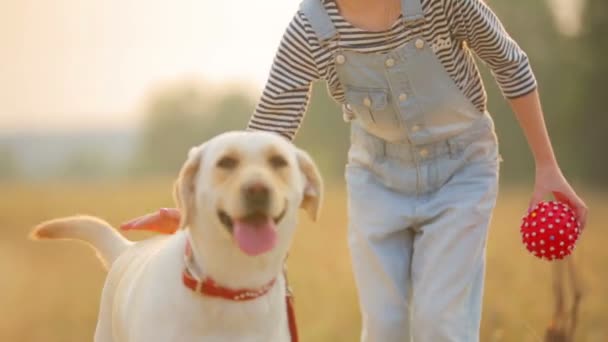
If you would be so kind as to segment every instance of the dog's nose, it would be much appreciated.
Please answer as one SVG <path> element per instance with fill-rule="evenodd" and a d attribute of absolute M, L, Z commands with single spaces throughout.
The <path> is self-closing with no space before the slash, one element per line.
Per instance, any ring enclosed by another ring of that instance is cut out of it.
<path fill-rule="evenodd" d="M 243 186 L 242 191 L 243 197 L 249 207 L 253 209 L 263 209 L 267 207 L 269 203 L 270 197 L 270 192 L 268 187 L 264 184 L 260 182 L 256 182 Z"/>

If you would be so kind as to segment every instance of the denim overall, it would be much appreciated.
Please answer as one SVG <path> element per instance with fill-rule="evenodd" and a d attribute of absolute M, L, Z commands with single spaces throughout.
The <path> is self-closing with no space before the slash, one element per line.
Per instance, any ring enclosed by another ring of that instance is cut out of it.
<path fill-rule="evenodd" d="M 351 144 L 346 172 L 348 194 L 349 244 L 363 322 L 361 341 L 380 342 L 405 342 L 479 341 L 487 229 L 497 196 L 499 159 L 494 124 L 489 114 L 480 112 L 462 93 L 440 63 L 424 36 L 424 14 L 419 0 L 402 0 L 403 24 L 411 27 L 413 33 L 407 43 L 387 53 L 363 53 L 334 47 L 334 61 L 340 83 L 345 93 L 345 116 L 351 118 Z M 329 48 L 340 39 L 332 22 L 320 0 L 304 0 L 300 8 L 309 21 L 322 46 Z"/>

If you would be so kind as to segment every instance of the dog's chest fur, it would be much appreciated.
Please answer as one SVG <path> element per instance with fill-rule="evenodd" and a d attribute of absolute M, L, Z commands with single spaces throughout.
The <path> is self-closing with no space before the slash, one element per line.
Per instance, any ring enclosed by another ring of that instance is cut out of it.
<path fill-rule="evenodd" d="M 111 319 L 116 342 L 185 341 L 210 342 L 215 341 L 270 342 L 290 341 L 286 314 L 284 277 L 280 276 L 274 286 L 266 295 L 250 301 L 238 302 L 209 297 L 194 292 L 183 285 L 182 281 L 184 234 L 178 234 L 171 237 L 134 246 L 132 251 L 127 251 L 114 265 L 108 277 L 102 301 L 111 301 L 112 311 L 112 318 L 100 316 L 100 320 Z"/>

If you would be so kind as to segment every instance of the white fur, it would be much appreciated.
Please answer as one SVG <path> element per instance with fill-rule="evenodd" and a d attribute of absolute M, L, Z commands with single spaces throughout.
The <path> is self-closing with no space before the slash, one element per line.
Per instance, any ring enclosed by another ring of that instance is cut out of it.
<path fill-rule="evenodd" d="M 166 342 L 170 341 L 225 342 L 290 342 L 285 301 L 286 284 L 282 274 L 283 264 L 295 229 L 298 207 L 304 207 L 315 218 L 319 206 L 322 186 L 316 167 L 306 154 L 278 135 L 258 132 L 231 132 L 223 134 L 192 150 L 180 174 L 176 187 L 177 200 L 183 214 L 182 225 L 184 229 L 170 236 L 162 236 L 133 244 L 122 237 L 108 224 L 98 219 L 84 216 L 53 220 L 40 225 L 33 232 L 33 238 L 62 238 L 83 240 L 95 247 L 102 261 L 110 268 L 103 291 L 95 338 L 95 342 Z M 240 197 L 242 184 L 258 180 L 271 188 L 270 214 L 279 215 L 287 202 L 286 214 L 278 226 L 278 238 L 276 246 L 270 251 L 258 256 L 248 256 L 236 246 L 229 231 L 220 223 L 217 213 L 219 207 L 235 217 L 245 214 Z M 184 266 L 184 248 L 187 238 L 191 239 L 194 259 L 202 275 L 209 276 L 222 286 L 233 288 L 258 288 L 276 278 L 276 283 L 266 295 L 249 301 L 237 302 L 198 294 L 184 286 L 181 279 Z M 228 171 L 218 168 L 217 161 L 226 153 L 231 153 L 238 161 L 238 168 Z M 277 170 L 268 163 L 269 153 L 281 155 L 288 163 L 288 167 Z"/>

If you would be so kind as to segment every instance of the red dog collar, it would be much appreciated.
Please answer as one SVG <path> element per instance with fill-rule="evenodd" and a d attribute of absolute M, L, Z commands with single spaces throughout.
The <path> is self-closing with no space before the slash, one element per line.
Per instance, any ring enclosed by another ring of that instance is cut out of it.
<path fill-rule="evenodd" d="M 185 286 L 197 293 L 213 297 L 223 298 L 228 300 L 237 301 L 246 301 L 258 298 L 268 293 L 276 281 L 276 277 L 259 289 L 231 289 L 218 285 L 212 278 L 207 278 L 201 281 L 194 276 L 187 267 L 193 263 L 192 251 L 189 239 L 187 238 L 185 256 L 186 266 L 183 271 L 182 275 L 182 279 Z M 292 342 L 297 342 L 299 341 L 292 293 L 288 290 L 286 296 L 286 300 L 288 324 Z"/>
<path fill-rule="evenodd" d="M 257 289 L 233 289 L 221 286 L 212 279 L 208 277 L 202 280 L 200 280 L 192 274 L 188 267 L 193 261 L 191 245 L 189 240 L 187 240 L 185 253 L 186 265 L 182 273 L 182 279 L 185 286 L 198 293 L 209 296 L 222 298 L 234 301 L 246 301 L 258 298 L 267 294 L 276 282 L 276 278 L 273 279 L 268 283 Z"/>
<path fill-rule="evenodd" d="M 188 269 L 184 269 L 183 274 L 183 282 L 185 286 L 194 291 L 201 294 L 213 297 L 218 297 L 234 301 L 246 301 L 258 298 L 266 294 L 273 286 L 276 280 L 274 279 L 259 289 L 230 289 L 217 284 L 213 279 L 207 278 L 201 281 L 197 279 L 190 273 Z"/>

